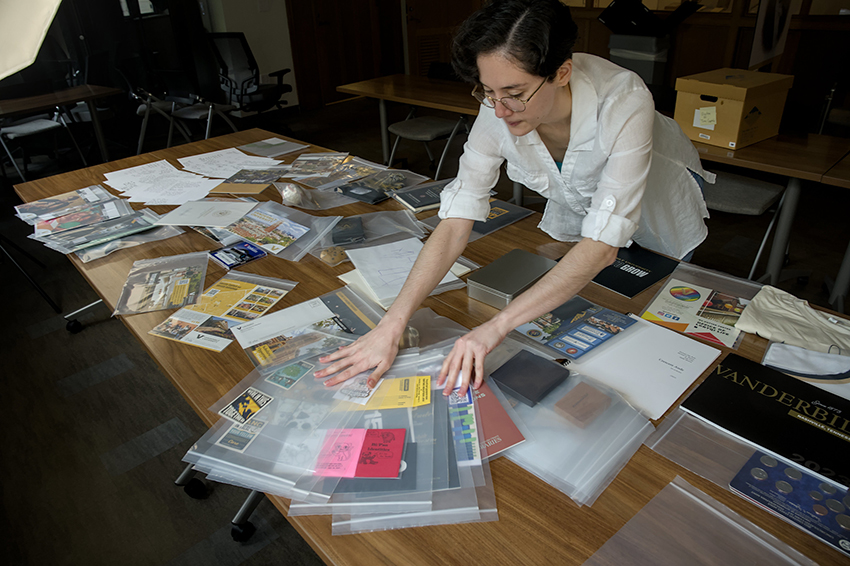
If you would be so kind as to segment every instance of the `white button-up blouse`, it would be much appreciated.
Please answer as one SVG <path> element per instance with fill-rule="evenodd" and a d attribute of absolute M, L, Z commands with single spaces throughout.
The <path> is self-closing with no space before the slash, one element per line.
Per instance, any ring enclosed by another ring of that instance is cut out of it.
<path fill-rule="evenodd" d="M 508 177 L 545 197 L 548 201 L 539 227 L 557 240 L 574 241 L 586 237 L 617 247 L 627 246 L 633 239 L 642 246 L 679 258 L 696 248 L 708 235 L 703 219 L 709 216 L 699 187 L 688 168 L 713 184 L 715 175 L 704 171 L 694 146 L 675 122 L 655 112 L 652 96 L 639 76 L 599 57 L 575 53 L 571 80 L 572 108 L 569 144 L 560 170 L 535 130 L 522 137 L 513 136 L 493 109 L 482 106 L 464 148 L 457 178 L 443 189 L 439 217 L 484 220 L 489 212 L 488 195 L 498 180 L 501 163 L 506 160 Z"/>

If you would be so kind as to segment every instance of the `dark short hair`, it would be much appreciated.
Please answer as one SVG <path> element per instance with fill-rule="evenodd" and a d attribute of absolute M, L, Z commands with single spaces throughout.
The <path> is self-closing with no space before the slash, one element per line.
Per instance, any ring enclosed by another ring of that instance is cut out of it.
<path fill-rule="evenodd" d="M 570 9 L 558 0 L 492 0 L 466 20 L 455 35 L 452 47 L 452 64 L 457 76 L 468 82 L 479 83 L 477 60 L 480 55 L 503 52 L 512 59 L 526 72 L 542 77 L 553 78 L 562 64 L 572 57 L 572 50 L 576 42 L 578 29 L 571 16 Z"/>

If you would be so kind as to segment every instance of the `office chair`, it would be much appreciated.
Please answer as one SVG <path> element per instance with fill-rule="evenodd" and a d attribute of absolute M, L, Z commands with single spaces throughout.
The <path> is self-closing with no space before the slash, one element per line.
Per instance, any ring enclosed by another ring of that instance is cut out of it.
<path fill-rule="evenodd" d="M 175 70 L 161 70 L 156 72 L 167 90 L 163 100 L 172 104 L 170 115 L 172 119 L 169 126 L 168 140 L 166 147 L 170 147 L 174 128 L 179 124 L 188 132 L 189 128 L 187 122 L 205 121 L 205 139 L 210 139 L 213 117 L 218 116 L 222 118 L 235 133 L 239 131 L 230 119 L 227 113 L 237 108 L 231 104 L 218 103 L 210 99 L 197 94 L 194 88 L 188 81 L 183 71 Z"/>
<path fill-rule="evenodd" d="M 223 91 L 227 93 L 228 101 L 237 106 L 240 111 L 261 113 L 274 107 L 279 108 L 288 102 L 281 99 L 283 95 L 292 91 L 291 85 L 283 83 L 283 76 L 290 72 L 289 68 L 269 73 L 269 76 L 277 79 L 276 84 L 261 84 L 259 69 L 246 38 L 243 32 L 228 32 L 224 33 L 209 33 L 210 44 L 219 66 L 220 84 Z"/>
<path fill-rule="evenodd" d="M 57 108 L 57 111 L 50 120 L 44 117 L 31 117 L 9 122 L 0 122 L 0 143 L 16 171 L 23 181 L 26 181 L 27 165 L 28 161 L 27 148 L 20 140 L 35 135 L 44 133 L 65 127 L 64 128 L 81 158 L 83 164 L 87 167 L 87 161 L 63 117 L 61 110 Z M 12 151 L 6 142 L 16 140 L 22 153 L 23 159 L 23 171 L 19 168 Z"/>
<path fill-rule="evenodd" d="M 717 171 L 715 184 L 704 183 L 704 193 L 706 205 L 709 209 L 730 213 L 754 216 L 761 216 L 771 207 L 776 205 L 774 215 L 770 222 L 761 242 L 757 253 L 747 278 L 752 280 L 757 266 L 768 239 L 778 217 L 784 200 L 785 187 L 780 185 L 740 175 Z"/>

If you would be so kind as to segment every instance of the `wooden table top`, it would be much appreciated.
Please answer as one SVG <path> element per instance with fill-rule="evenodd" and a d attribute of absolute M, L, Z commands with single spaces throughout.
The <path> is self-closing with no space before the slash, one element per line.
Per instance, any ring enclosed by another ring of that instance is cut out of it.
<path fill-rule="evenodd" d="M 9 117 L 36 112 L 79 102 L 83 102 L 123 93 L 120 89 L 95 85 L 80 85 L 51 93 L 15 99 L 0 100 L 0 117 Z"/>
<path fill-rule="evenodd" d="M 837 164 L 828 171 L 823 177 L 821 183 L 850 189 L 850 154 L 849 154 Z"/>
<path fill-rule="evenodd" d="M 499 517 L 499 521 L 415 528 L 333 537 L 330 516 L 287 517 L 291 524 L 329 565 L 378 564 L 413 564 L 417 565 L 476 564 L 485 560 L 491 564 L 582 564 L 677 475 L 821 564 L 846 564 L 846 558 L 807 534 L 642 446 L 593 506 L 580 508 L 567 496 L 506 459 L 498 459 L 490 463 Z M 154 337 L 147 332 L 171 314 L 167 311 L 120 317 L 204 422 L 210 425 L 218 419 L 206 409 L 234 386 L 253 368 L 237 345 L 218 353 Z M 166 158 L 177 166 L 176 158 L 267 139 L 275 134 L 260 130 L 251 130 L 100 165 L 15 186 L 17 192 L 26 202 L 103 182 L 103 173 Z M 185 234 L 171 239 L 122 250 L 85 265 L 74 256 L 68 257 L 112 309 L 133 261 L 214 248 L 211 241 L 189 229 Z M 250 263 L 241 270 L 300 282 L 274 309 L 289 307 L 342 286 L 336 275 L 351 270 L 350 263 L 331 268 L 310 255 L 296 263 L 270 257 Z M 536 228 L 540 214 L 535 214 L 471 244 L 463 255 L 484 265 L 516 246 L 554 259 L 564 254 L 571 245 L 554 241 Z M 468 327 L 482 323 L 496 312 L 493 308 L 468 298 L 464 289 L 429 298 L 423 305 Z M 580 293 L 588 299 L 623 312 L 640 312 L 662 283 L 629 300 L 592 283 Z M 748 334 L 738 353 L 759 360 L 767 341 Z M 376 207 L 357 202 L 349 207 L 310 213 L 349 215 L 376 211 Z M 209 286 L 226 272 L 210 262 L 205 283 Z M 270 496 L 272 503 L 286 515 L 290 501 Z M 378 206 L 380 210 L 400 210 L 401 206 L 391 199 Z M 268 189 L 259 197 L 280 200 L 279 195 Z M 155 207 L 159 213 L 172 207 Z M 314 146 L 311 151 L 327 151 Z"/>
<path fill-rule="evenodd" d="M 477 116 L 481 104 L 471 96 L 472 88 L 465 83 L 432 79 L 425 77 L 411 75 L 397 74 L 344 85 L 337 87 L 337 91 L 350 94 L 358 95 L 464 114 Z"/>
<path fill-rule="evenodd" d="M 850 139 L 813 134 L 802 136 L 794 136 L 780 135 L 737 150 L 732 150 L 704 144 L 700 142 L 693 142 L 702 160 L 739 166 L 744 168 L 812 181 L 820 182 L 826 172 L 832 168 L 850 152 Z"/>

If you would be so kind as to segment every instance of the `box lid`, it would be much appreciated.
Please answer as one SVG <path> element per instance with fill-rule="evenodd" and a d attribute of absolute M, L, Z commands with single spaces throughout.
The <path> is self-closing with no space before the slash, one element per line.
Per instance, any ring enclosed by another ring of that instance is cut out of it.
<path fill-rule="evenodd" d="M 747 97 L 759 96 L 773 91 L 790 89 L 793 82 L 793 75 L 785 75 L 773 73 L 764 73 L 739 69 L 723 68 L 676 79 L 676 91 L 715 96 L 721 98 L 744 101 Z"/>
<path fill-rule="evenodd" d="M 467 284 L 476 284 L 481 287 L 508 296 L 515 296 L 535 282 L 558 262 L 520 249 L 514 249 L 470 275 L 467 280 Z"/>

